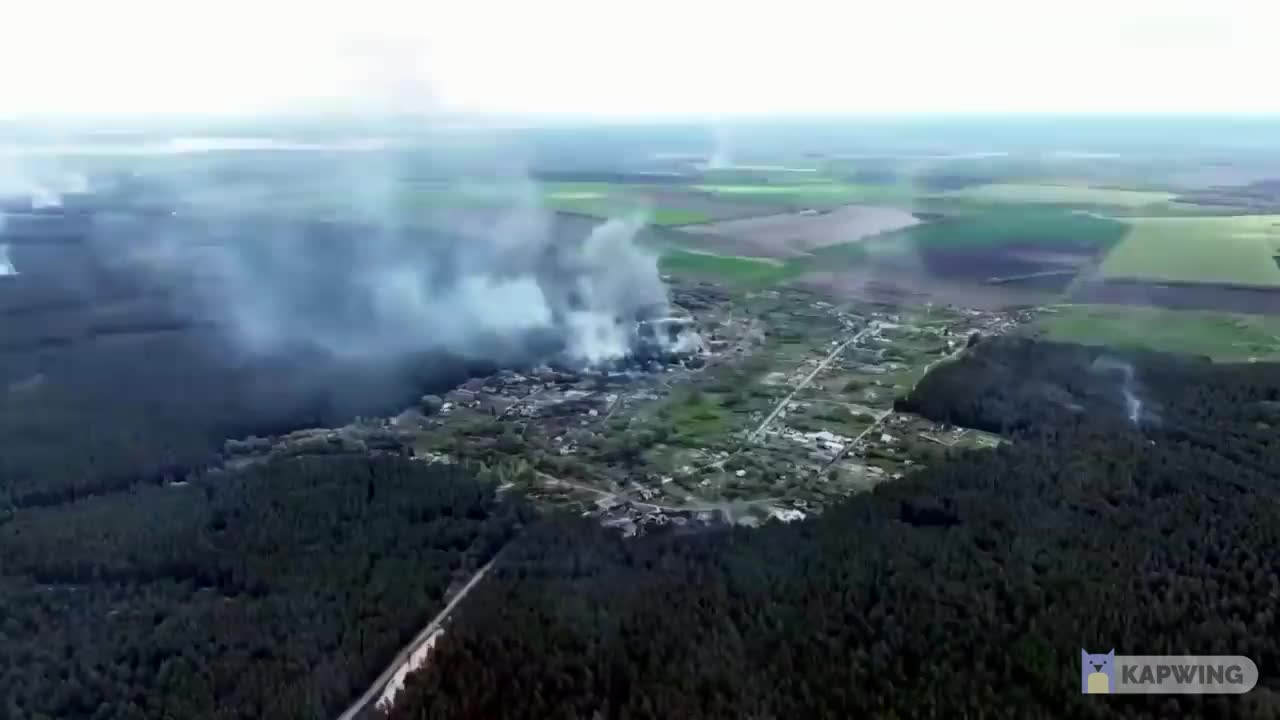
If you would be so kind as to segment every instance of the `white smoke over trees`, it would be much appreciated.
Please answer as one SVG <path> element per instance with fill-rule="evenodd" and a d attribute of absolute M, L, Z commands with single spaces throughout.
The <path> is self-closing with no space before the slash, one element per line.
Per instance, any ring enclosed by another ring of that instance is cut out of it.
<path fill-rule="evenodd" d="M 0 243 L 0 277 L 16 275 L 17 271 L 9 256 L 9 248 L 7 244 Z M 0 233 L 3 233 L 4 223 L 4 215 L 0 212 Z"/>
<path fill-rule="evenodd" d="M 375 225 L 222 217 L 218 243 L 192 243 L 191 229 L 178 222 L 158 243 L 145 243 L 127 251 L 152 272 L 175 278 L 193 275 L 200 313 L 216 320 L 240 348 L 254 354 L 275 354 L 296 349 L 320 350 L 335 357 L 362 360 L 435 350 L 478 360 L 527 357 L 539 346 L 568 362 L 595 364 L 616 360 L 630 352 L 637 319 L 665 308 L 666 294 L 658 275 L 656 257 L 636 246 L 635 237 L 644 226 L 641 216 L 610 220 L 579 236 L 558 233 L 550 215 L 535 205 L 488 211 L 489 219 L 472 217 L 466 224 L 441 223 L 422 230 L 389 221 Z"/>
<path fill-rule="evenodd" d="M 1121 379 L 1119 391 L 1127 417 L 1130 423 L 1136 426 L 1144 419 L 1144 403 L 1137 393 L 1135 382 L 1135 371 L 1131 362 L 1104 355 L 1097 358 L 1093 364 L 1093 369 L 1100 372 L 1117 371 Z"/>

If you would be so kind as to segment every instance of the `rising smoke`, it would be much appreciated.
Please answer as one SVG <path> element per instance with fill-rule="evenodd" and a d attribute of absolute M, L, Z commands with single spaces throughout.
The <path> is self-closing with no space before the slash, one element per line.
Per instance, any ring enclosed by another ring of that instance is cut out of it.
<path fill-rule="evenodd" d="M 702 168 L 704 170 L 718 170 L 732 167 L 733 163 L 729 130 L 723 124 L 716 124 L 711 127 L 713 142 L 713 150 Z"/>
<path fill-rule="evenodd" d="M 389 135 L 392 142 L 360 142 L 361 152 L 328 152 L 313 141 L 301 144 L 309 149 L 244 155 L 212 149 L 199 157 L 200 172 L 187 172 L 179 152 L 165 158 L 172 169 L 149 175 L 148 197 L 166 197 L 177 214 L 112 212 L 94 221 L 93 248 L 108 264 L 140 270 L 149 285 L 176 288 L 184 311 L 223 330 L 229 344 L 246 355 L 268 357 L 310 352 L 350 361 L 384 361 L 433 351 L 469 360 L 502 363 L 554 360 L 581 365 L 608 363 L 628 355 L 636 341 L 637 321 L 667 313 L 667 292 L 659 276 L 656 256 L 636 244 L 644 216 L 617 217 L 592 226 L 566 222 L 548 210 L 519 152 L 508 152 L 496 132 L 473 125 L 462 128 L 433 114 L 434 98 L 413 39 L 381 37 L 343 47 L 355 84 L 338 92 L 360 108 L 349 133 Z M 481 209 L 451 200 L 474 184 L 491 194 Z M 32 205 L 56 206 L 60 195 L 44 185 L 27 189 Z M 430 189 L 426 211 L 414 199 L 401 171 L 408 167 L 411 182 Z M 280 211 L 277 201 L 301 196 L 316 207 L 302 212 Z M 459 163 L 459 148 L 479 149 Z M 216 197 L 238 200 L 209 204 Z M 350 141 L 330 141 L 349 149 Z"/>
<path fill-rule="evenodd" d="M 13 275 L 16 274 L 16 270 L 9 256 L 9 250 L 8 245 L 4 243 L 0 243 L 0 277 Z M 4 238 L 4 230 L 6 222 L 4 212 L 0 210 L 0 238 Z"/>
<path fill-rule="evenodd" d="M 1136 426 L 1144 419 L 1143 400 L 1138 396 L 1135 384 L 1135 373 L 1133 365 L 1129 362 L 1108 356 L 1101 356 L 1094 361 L 1093 370 L 1101 372 L 1118 372 L 1120 379 L 1118 391 L 1130 423 Z"/>
<path fill-rule="evenodd" d="M 529 191 L 514 206 L 463 215 L 445 214 L 420 227 L 409 227 L 391 218 L 371 224 L 329 223 L 243 217 L 219 217 L 211 241 L 193 243 L 207 232 L 176 221 L 150 242 L 119 246 L 153 274 L 170 278 L 188 278 L 200 314 L 214 320 L 243 352 L 274 356 L 305 349 L 349 360 L 386 360 L 413 353 L 439 351 L 467 359 L 505 363 L 554 358 L 566 363 L 593 365 L 618 360 L 632 350 L 637 320 L 666 310 L 666 291 L 658 275 L 656 258 L 634 242 L 645 220 L 639 216 L 609 220 L 584 233 L 564 232 Z"/>

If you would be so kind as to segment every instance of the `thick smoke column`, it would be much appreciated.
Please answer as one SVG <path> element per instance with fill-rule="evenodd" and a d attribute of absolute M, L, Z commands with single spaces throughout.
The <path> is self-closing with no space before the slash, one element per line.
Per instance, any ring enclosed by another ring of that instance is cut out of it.
<path fill-rule="evenodd" d="M 640 249 L 634 239 L 644 225 L 641 215 L 611 220 L 595 228 L 586 239 L 581 248 L 563 253 L 564 260 L 544 287 L 552 299 L 553 317 L 562 317 L 567 357 L 594 364 L 621 358 L 631 351 L 635 338 L 635 321 L 646 315 L 666 312 L 667 293 L 659 277 L 656 257 Z"/>

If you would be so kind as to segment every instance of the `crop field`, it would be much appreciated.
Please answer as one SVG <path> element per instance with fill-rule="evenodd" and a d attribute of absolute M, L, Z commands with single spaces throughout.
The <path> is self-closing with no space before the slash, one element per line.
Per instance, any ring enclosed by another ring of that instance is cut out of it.
<path fill-rule="evenodd" d="M 952 303 L 981 309 L 1059 301 L 1084 269 L 1090 267 L 1122 238 L 1128 227 L 1116 220 L 1061 208 L 1007 206 L 947 216 L 854 243 L 847 243 L 814 250 L 809 272 L 797 282 L 846 298 L 895 303 Z"/>
<path fill-rule="evenodd" d="M 1280 317 L 1186 310 L 1172 310 L 1150 307 L 1099 305 L 1063 305 L 1050 308 L 1034 324 L 1033 328 L 1051 339 L 1088 344 L 1102 344 L 1124 348 L 1142 348 L 1159 351 L 1203 355 L 1222 361 L 1273 360 L 1280 358 Z"/>
<path fill-rule="evenodd" d="M 1011 208 L 1006 210 L 951 217 L 909 228 L 896 234 L 894 239 L 906 241 L 918 248 L 932 250 L 958 250 L 1012 246 L 1061 251 L 1093 252 L 1113 246 L 1124 236 L 1125 226 L 1120 222 L 1087 214 L 1054 209 L 1026 208 Z"/>
<path fill-rule="evenodd" d="M 1073 273 L 1120 241 L 1127 228 L 1120 222 L 1091 215 L 1055 209 L 1033 208 L 1010 208 L 1002 210 L 948 217 L 885 234 L 858 245 L 845 244 L 819 250 L 818 254 L 834 263 L 887 265 L 901 270 L 922 271 L 937 278 L 999 281 L 1051 273 L 1062 276 L 1061 287 L 1066 287 Z"/>
<path fill-rule="evenodd" d="M 1176 310 L 1210 310 L 1223 312 L 1252 314 L 1261 313 L 1280 315 L 1280 288 L 1268 286 L 1238 285 L 1226 285 L 1218 283 L 1177 283 L 1119 278 L 1102 280 L 1095 279 L 1073 286 L 1066 300 L 1073 303 L 1142 306 L 1148 306 Z"/>
<path fill-rule="evenodd" d="M 689 277 L 716 280 L 734 285 L 758 286 L 778 283 L 795 276 L 804 270 L 803 264 L 793 261 L 782 261 L 776 259 L 718 255 L 709 253 L 670 249 L 660 257 L 660 271 L 666 274 L 675 274 Z"/>
<path fill-rule="evenodd" d="M 836 182 L 794 182 L 783 184 L 710 184 L 693 186 L 697 189 L 725 199 L 791 208 L 820 207 L 830 207 L 854 203 L 877 203 L 910 205 L 917 194 L 916 189 L 907 184 L 856 184 Z"/>
<path fill-rule="evenodd" d="M 669 226 L 702 223 L 759 214 L 763 211 L 757 204 L 739 202 L 687 187 L 640 184 L 597 183 L 546 183 L 542 185 L 542 201 L 550 209 L 605 218 L 643 209 L 651 224 Z"/>
<path fill-rule="evenodd" d="M 1014 183 L 995 183 L 964 188 L 943 194 L 944 197 L 987 202 L 1091 206 L 1141 207 L 1171 202 L 1175 197 L 1172 193 L 1094 187 L 1083 185 Z"/>
<path fill-rule="evenodd" d="M 642 207 L 642 203 L 636 198 L 629 198 L 620 187 L 606 183 L 551 183 L 542 186 L 542 201 L 546 207 L 558 211 L 604 218 L 627 213 Z"/>
<path fill-rule="evenodd" d="M 1212 283 L 1269 287 L 1280 287 L 1280 239 L 1280 216 L 1250 216 L 1173 218 L 1133 218 L 1128 221 L 1131 229 L 1120 243 L 1107 256 L 1101 267 L 1103 277 L 1187 283 Z"/>
<path fill-rule="evenodd" d="M 703 224 L 685 228 L 686 233 L 699 235 L 726 253 L 772 257 L 799 257 L 826 246 L 860 242 L 865 238 L 911 226 L 919 222 L 910 212 L 892 207 L 853 205 L 822 212 L 816 210 L 768 215 Z"/>

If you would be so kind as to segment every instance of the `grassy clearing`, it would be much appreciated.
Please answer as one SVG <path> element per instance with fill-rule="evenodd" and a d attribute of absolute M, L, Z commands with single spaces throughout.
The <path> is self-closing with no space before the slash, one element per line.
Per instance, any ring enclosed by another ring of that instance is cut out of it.
<path fill-rule="evenodd" d="M 669 404 L 659 411 L 659 419 L 668 424 L 674 444 L 690 447 L 701 447 L 725 437 L 731 429 L 733 414 L 721 405 L 719 396 L 694 389 L 689 389 L 674 395 Z"/>
<path fill-rule="evenodd" d="M 946 193 L 943 196 L 987 202 L 1069 205 L 1094 207 L 1099 206 L 1138 207 L 1166 203 L 1175 199 L 1172 193 L 1102 188 L 1081 185 L 1014 183 L 996 183 L 970 187 Z"/>
<path fill-rule="evenodd" d="M 844 408 L 818 405 L 805 410 L 789 413 L 783 420 L 788 427 L 801 432 L 810 433 L 825 431 L 849 437 L 855 437 L 871 423 L 855 421 L 850 413 Z"/>
<path fill-rule="evenodd" d="M 1171 310 L 1147 307 L 1098 305 L 1066 305 L 1053 307 L 1051 312 L 1038 319 L 1033 327 L 1051 339 L 1124 348 L 1142 348 L 1159 351 L 1203 355 L 1225 361 L 1241 361 L 1251 359 L 1280 359 L 1280 317 L 1197 311 Z"/>
<path fill-rule="evenodd" d="M 1280 271 L 1273 257 L 1280 256 L 1280 216 L 1256 216 L 1169 218 L 1134 218 L 1129 221 L 1131 229 L 1120 244 L 1107 256 L 1101 267 L 1104 276 L 1171 281 L 1232 283 L 1280 287 Z"/>

